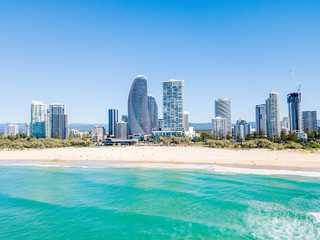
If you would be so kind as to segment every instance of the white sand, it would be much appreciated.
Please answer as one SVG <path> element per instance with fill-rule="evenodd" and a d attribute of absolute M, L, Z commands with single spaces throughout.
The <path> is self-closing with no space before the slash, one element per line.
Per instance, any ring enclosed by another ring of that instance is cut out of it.
<path fill-rule="evenodd" d="M 217 149 L 202 147 L 186 147 L 180 146 L 176 147 L 154 146 L 129 146 L 127 147 L 109 147 L 87 148 L 65 148 L 37 150 L 26 150 L 0 151 L 0 160 L 18 160 L 41 161 L 62 161 L 85 160 L 124 161 L 128 162 L 173 163 L 201 163 L 223 165 L 242 165 L 269 168 L 315 168 L 320 169 L 320 153 L 300 152 L 283 150 L 279 151 L 263 150 L 233 150 Z"/>

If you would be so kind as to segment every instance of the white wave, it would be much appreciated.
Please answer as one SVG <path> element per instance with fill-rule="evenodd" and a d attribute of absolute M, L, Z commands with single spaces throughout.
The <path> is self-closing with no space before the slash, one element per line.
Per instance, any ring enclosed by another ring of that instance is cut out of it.
<path fill-rule="evenodd" d="M 309 240 L 319 239 L 320 235 L 320 230 L 317 221 L 320 213 L 309 213 L 295 209 L 293 209 L 289 206 L 285 206 L 277 203 L 253 201 L 248 201 L 249 208 L 247 213 L 244 218 L 247 226 L 246 231 L 254 237 L 260 239 L 294 239 Z"/>
<path fill-rule="evenodd" d="M 282 170 L 260 169 L 251 168 L 233 167 L 225 167 L 216 165 L 208 164 L 181 164 L 159 163 L 95 163 L 80 163 L 82 162 L 65 164 L 57 163 L 48 163 L 44 162 L 42 163 L 22 162 L 16 163 L 8 162 L 6 163 L 1 163 L 0 166 L 25 166 L 48 167 L 66 167 L 70 168 L 74 167 L 79 168 L 129 168 L 152 169 L 171 169 L 176 170 L 195 171 L 206 171 L 225 174 L 242 174 L 265 175 L 285 175 L 294 176 L 309 177 L 320 178 L 320 172 L 304 171 Z"/>
<path fill-rule="evenodd" d="M 315 218 L 315 222 L 320 223 L 320 212 L 309 212 L 309 214 Z"/>

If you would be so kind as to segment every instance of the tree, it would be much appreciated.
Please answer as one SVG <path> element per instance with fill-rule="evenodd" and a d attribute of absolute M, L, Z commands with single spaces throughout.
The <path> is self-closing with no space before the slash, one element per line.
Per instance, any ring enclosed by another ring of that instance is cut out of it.
<path fill-rule="evenodd" d="M 238 133 L 237 140 L 240 144 L 242 148 L 243 139 L 240 133 L 240 130 Z"/>
<path fill-rule="evenodd" d="M 206 139 L 212 139 L 212 137 L 211 133 L 208 132 L 210 131 L 202 131 L 200 134 L 200 138 L 202 142 L 205 142 Z"/>
<path fill-rule="evenodd" d="M 60 135 L 56 133 L 54 136 L 54 139 L 61 139 L 61 136 Z"/>
<path fill-rule="evenodd" d="M 285 131 L 286 130 L 281 130 L 281 133 L 280 137 L 282 142 L 286 142 L 287 140 L 287 135 Z"/>
<path fill-rule="evenodd" d="M 245 141 L 246 139 L 247 141 L 252 139 L 252 134 L 248 133 L 245 137 Z"/>
<path fill-rule="evenodd" d="M 266 138 L 266 134 L 264 130 L 265 129 L 260 129 L 259 134 L 259 138 Z"/>
<path fill-rule="evenodd" d="M 196 136 L 193 138 L 193 142 L 200 142 L 201 141 L 200 137 Z"/>
<path fill-rule="evenodd" d="M 293 132 L 289 133 L 288 137 L 286 138 L 290 141 L 298 142 L 296 141 L 298 140 L 297 137 L 296 133 L 291 133 Z"/>
<path fill-rule="evenodd" d="M 68 139 L 69 140 L 70 140 L 74 139 L 73 135 L 70 133 Z"/>
<path fill-rule="evenodd" d="M 253 134 L 253 139 L 257 139 L 258 138 L 258 134 L 256 130 Z"/>

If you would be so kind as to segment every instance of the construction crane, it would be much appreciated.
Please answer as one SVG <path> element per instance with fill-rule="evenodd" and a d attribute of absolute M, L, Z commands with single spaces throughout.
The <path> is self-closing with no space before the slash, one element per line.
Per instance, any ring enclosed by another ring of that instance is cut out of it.
<path fill-rule="evenodd" d="M 292 71 L 290 70 L 291 75 L 298 88 L 297 89 L 298 92 L 302 91 L 301 90 L 301 85 L 299 84 L 298 83 L 296 80 L 294 75 Z"/>

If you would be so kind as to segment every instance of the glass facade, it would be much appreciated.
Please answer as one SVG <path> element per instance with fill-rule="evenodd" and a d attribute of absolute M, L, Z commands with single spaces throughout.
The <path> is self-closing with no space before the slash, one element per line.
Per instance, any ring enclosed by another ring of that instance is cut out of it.
<path fill-rule="evenodd" d="M 250 132 L 250 126 L 251 125 L 247 124 L 247 121 L 243 119 L 239 119 L 234 127 L 234 135 L 235 139 L 237 139 L 238 140 L 240 136 L 242 139 L 246 139 L 245 138 Z"/>
<path fill-rule="evenodd" d="M 306 130 L 313 131 L 317 131 L 317 112 L 315 111 L 304 111 L 303 110 L 302 115 L 303 131 L 308 131 Z"/>
<path fill-rule="evenodd" d="M 215 115 L 216 119 L 218 117 L 225 118 L 226 120 L 226 126 L 227 132 L 231 133 L 232 131 L 231 112 L 231 100 L 226 98 L 217 98 L 219 99 L 215 100 Z"/>
<path fill-rule="evenodd" d="M 116 135 L 116 124 L 118 121 L 118 109 L 109 109 L 108 112 L 108 123 L 109 135 L 114 136 Z"/>
<path fill-rule="evenodd" d="M 47 105 L 39 101 L 33 101 L 31 105 L 31 133 L 34 137 L 39 138 L 44 138 L 49 137 L 50 134 L 49 129 L 49 123 Z"/>
<path fill-rule="evenodd" d="M 172 80 L 163 82 L 163 114 L 164 126 L 164 130 L 169 131 L 184 131 L 183 104 L 184 81 L 182 80 L 178 80 L 170 79 Z"/>
<path fill-rule="evenodd" d="M 129 130 L 131 134 L 136 135 L 143 134 L 147 134 L 151 133 L 151 125 L 150 118 L 148 110 L 147 84 L 147 79 L 144 75 L 140 75 L 135 78 L 130 90 L 128 101 L 128 116 Z"/>
<path fill-rule="evenodd" d="M 280 130 L 281 132 L 280 125 L 280 121 L 279 102 L 279 94 L 274 92 L 271 92 L 268 99 L 266 101 L 266 106 L 267 126 L 267 137 L 275 139 L 275 138 L 280 137 Z"/>
<path fill-rule="evenodd" d="M 226 120 L 225 118 L 217 117 L 213 119 L 212 120 L 212 124 L 213 138 L 216 139 L 221 139 L 227 136 Z"/>
<path fill-rule="evenodd" d="M 256 130 L 259 135 L 261 135 L 261 133 L 267 134 L 266 117 L 266 105 L 264 104 L 259 104 L 261 105 L 256 105 Z"/>
<path fill-rule="evenodd" d="M 287 101 L 289 109 L 290 131 L 293 132 L 299 132 L 302 130 L 301 111 L 301 93 L 291 93 L 287 95 Z"/>
<path fill-rule="evenodd" d="M 64 139 L 68 138 L 69 134 L 68 121 L 68 116 L 66 113 L 66 104 L 56 103 L 54 104 L 50 104 L 49 106 L 50 132 L 50 137 L 54 138 L 57 134 L 58 135 L 62 138 L 60 139 Z"/>
<path fill-rule="evenodd" d="M 150 118 L 151 130 L 153 131 L 157 131 L 159 129 L 158 118 L 158 107 L 156 102 L 155 97 L 149 94 L 148 95 L 148 110 Z"/>

